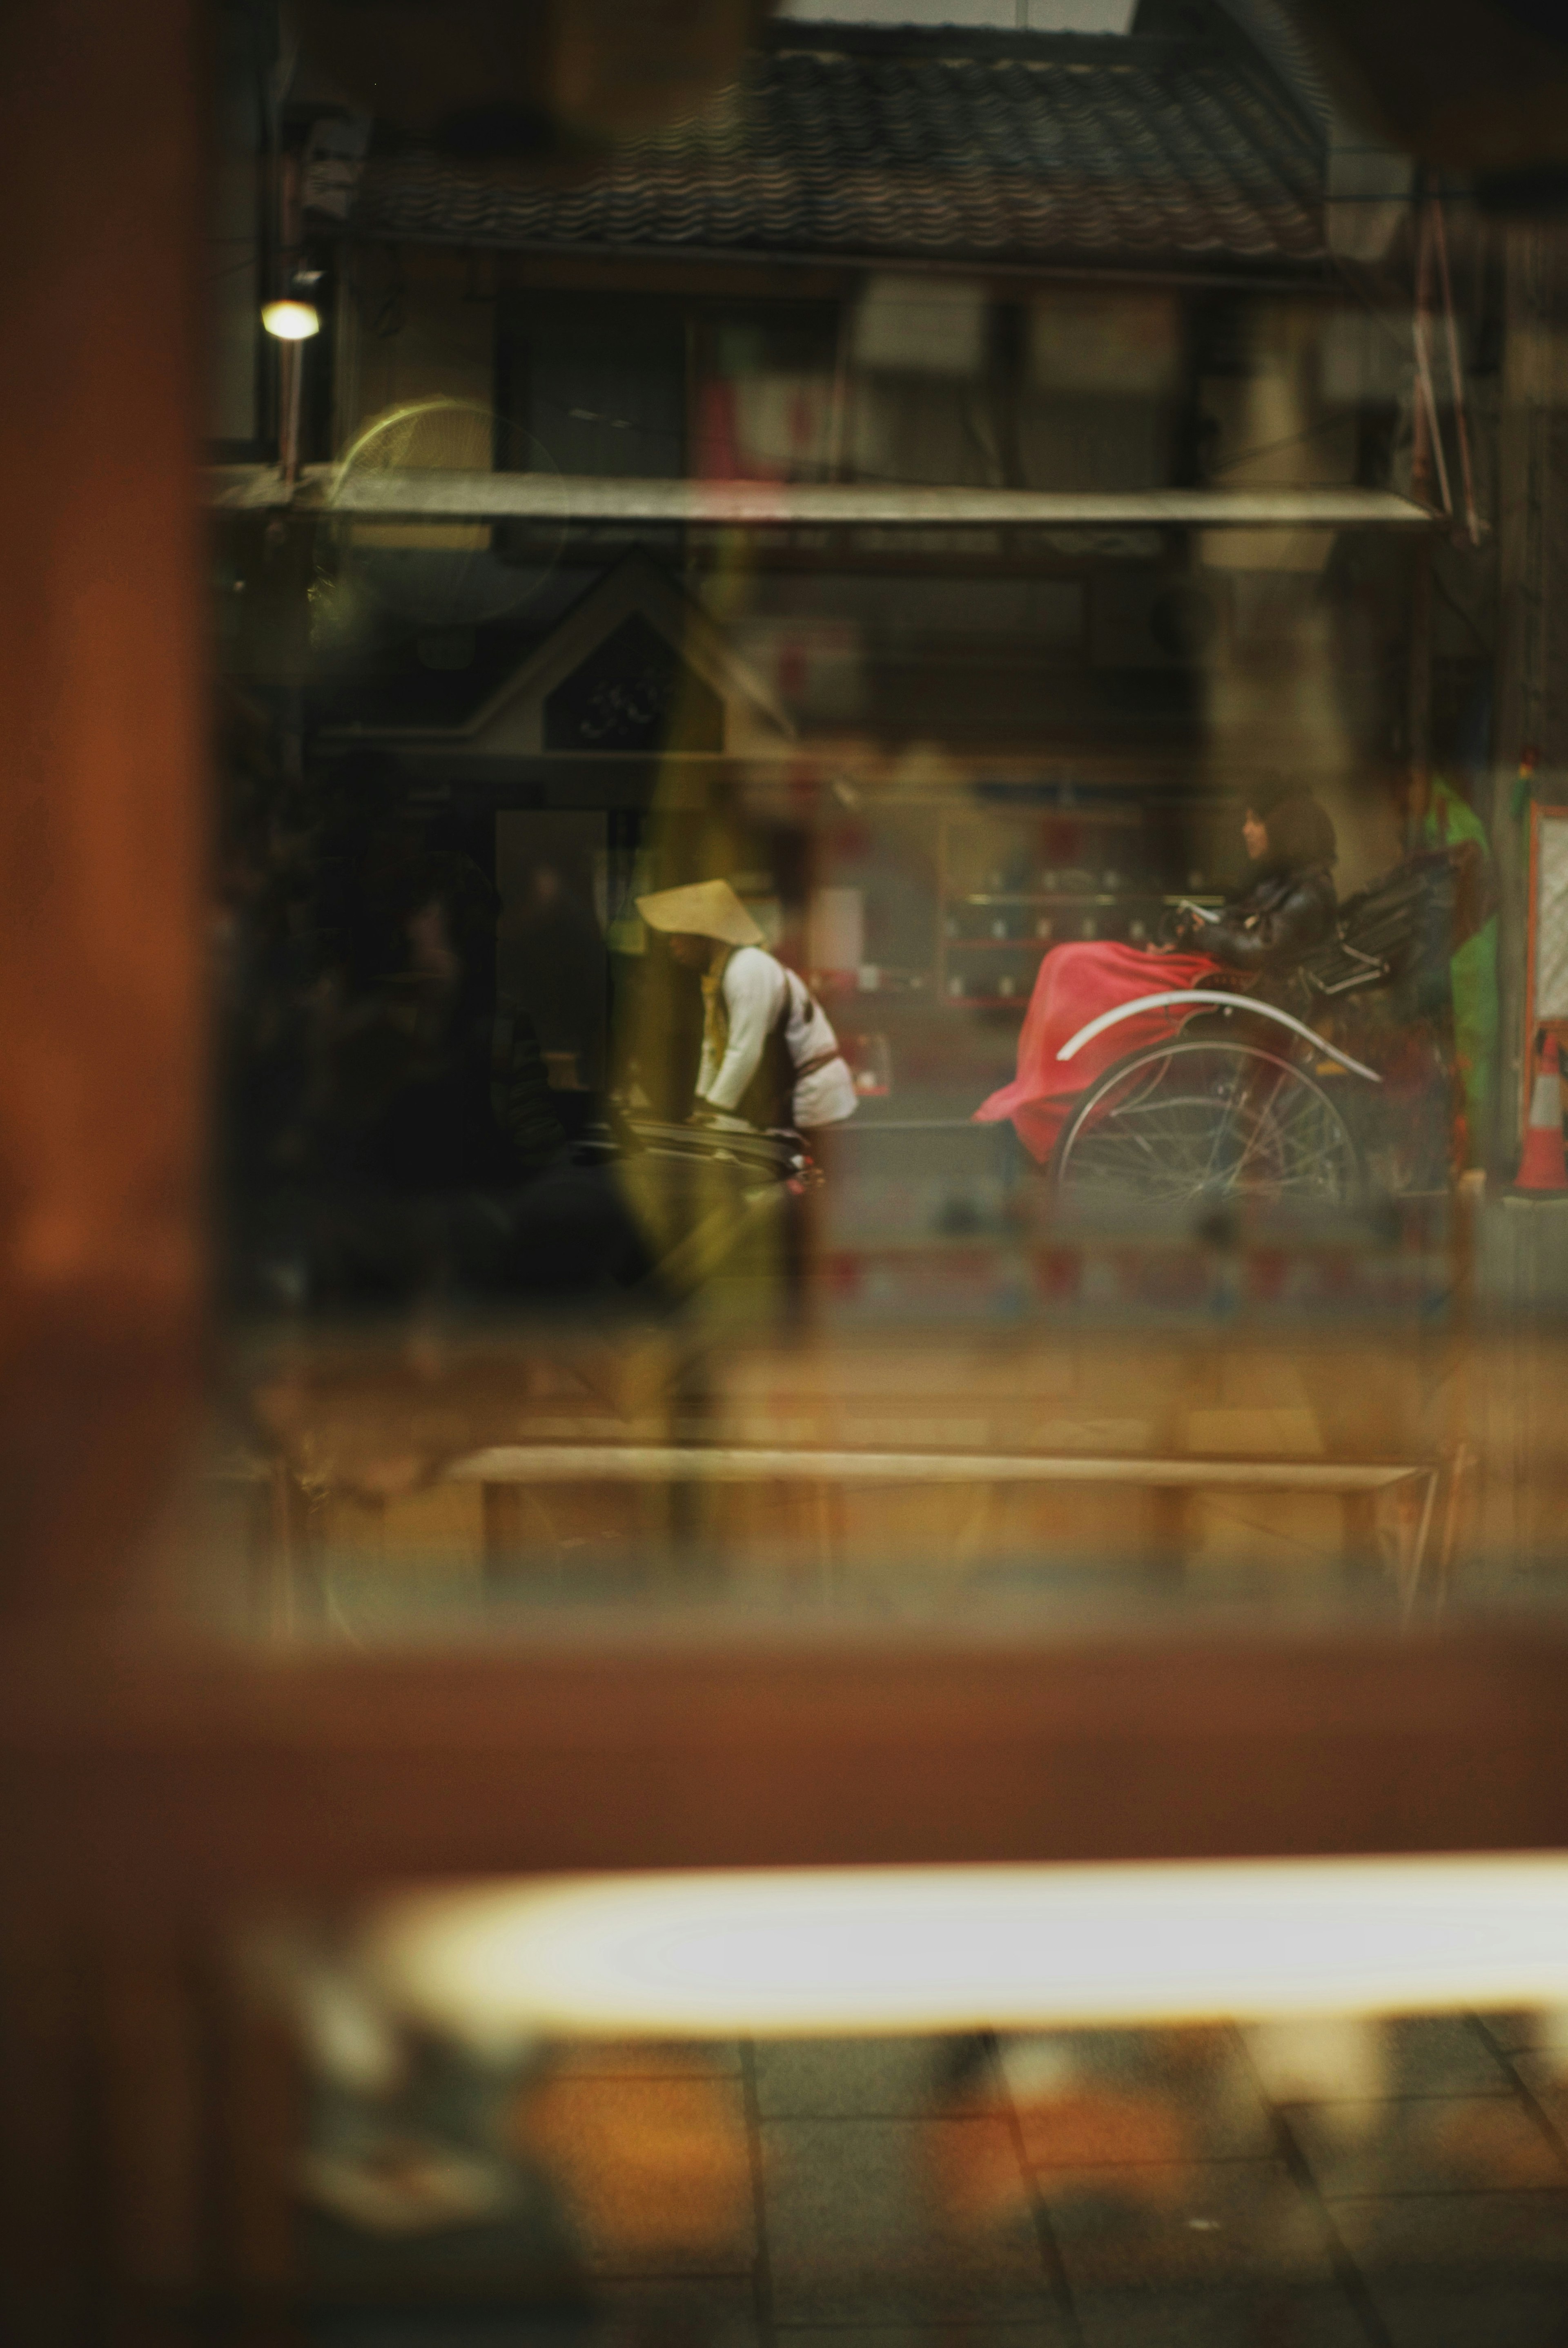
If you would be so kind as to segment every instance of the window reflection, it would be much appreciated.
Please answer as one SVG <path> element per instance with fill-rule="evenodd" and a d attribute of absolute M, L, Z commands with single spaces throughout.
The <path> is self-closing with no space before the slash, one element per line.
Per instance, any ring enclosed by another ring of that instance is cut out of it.
<path fill-rule="evenodd" d="M 1349 119 L 1309 43 L 1269 10 L 1215 8 L 1183 34 L 1153 1 L 1136 11 L 977 10 L 955 26 L 804 9 L 683 32 L 668 105 L 615 78 L 587 23 L 506 67 L 487 114 L 458 102 L 461 68 L 322 7 L 285 58 L 235 37 L 222 48 L 225 236 L 259 162 L 254 262 L 218 283 L 219 1084 L 224 1278 L 244 1363 L 236 1439 L 332 1620 L 395 1585 L 504 1594 L 717 1587 L 728 1555 L 798 1591 L 1156 1592 L 1289 1589 L 1410 1609 L 1519 1531 L 1480 1390 L 1525 1408 L 1522 1356 L 1496 1386 L 1462 1334 L 1542 1306 L 1550 1196 L 1510 1191 L 1537 1101 L 1525 1179 L 1555 1188 L 1556 852 L 1536 653 L 1507 648 L 1522 551 L 1498 533 L 1525 386 L 1521 229 Z M 323 332 L 286 349 L 259 334 L 263 294 L 310 299 Z"/>

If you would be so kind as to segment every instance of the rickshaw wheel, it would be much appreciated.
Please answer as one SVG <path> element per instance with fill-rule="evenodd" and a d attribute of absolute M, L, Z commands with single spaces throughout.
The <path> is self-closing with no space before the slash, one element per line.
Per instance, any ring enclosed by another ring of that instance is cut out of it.
<path fill-rule="evenodd" d="M 1242 1202 L 1311 1208 L 1349 1202 L 1363 1187 L 1359 1150 L 1339 1109 L 1311 1075 L 1283 1056 L 1236 1042 L 1175 1039 L 1127 1056 L 1090 1086 L 1061 1132 L 1050 1167 L 1052 1191 L 1071 1204 L 1104 1208 L 1121 1200 L 1147 1209 L 1195 1210 Z"/>

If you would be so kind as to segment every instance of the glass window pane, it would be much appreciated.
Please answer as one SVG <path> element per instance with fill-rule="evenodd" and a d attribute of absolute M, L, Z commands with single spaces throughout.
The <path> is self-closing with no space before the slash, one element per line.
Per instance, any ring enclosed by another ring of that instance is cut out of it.
<path fill-rule="evenodd" d="M 399 21 L 322 5 L 286 49 L 247 11 L 221 8 L 212 294 L 217 747 L 219 1248 L 230 1364 L 213 1492 L 237 1565 L 213 1604 L 272 1632 L 381 1638 L 698 1604 L 756 1624 L 804 1608 L 836 1618 L 1152 1622 L 1230 1611 L 1400 1621 L 1553 1594 L 1556 1448 L 1541 1399 L 1558 1304 L 1557 779 L 1547 516 L 1556 232 L 1457 157 L 1429 165 L 1342 108 L 1317 49 L 1267 11 L 1217 10 L 1199 38 L 1158 7 L 1061 9 L 700 11 L 677 36 L 629 22 L 618 50 L 588 8 L 485 68 Z M 313 335 L 263 332 L 261 302 L 291 301 Z"/>

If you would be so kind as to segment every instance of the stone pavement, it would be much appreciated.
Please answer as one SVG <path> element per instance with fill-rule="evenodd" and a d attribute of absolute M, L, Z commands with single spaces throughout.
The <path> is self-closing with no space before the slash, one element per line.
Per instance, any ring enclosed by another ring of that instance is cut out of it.
<path fill-rule="evenodd" d="M 1568 2092 L 1528 2017 L 1403 2020 L 1375 2031 L 1104 2031 L 968 2042 L 893 2039 L 561 2048 L 509 2097 L 505 2128 L 518 2198 L 508 2219 L 380 2246 L 317 2211 L 311 2265 L 334 2298 L 416 2286 L 425 2317 L 396 2321 L 398 2340 L 467 2340 L 480 2299 L 512 2311 L 502 2338 L 538 2337 L 540 2325 L 623 2342 L 688 2340 L 730 2348 L 1555 2348 L 1568 2340 Z"/>

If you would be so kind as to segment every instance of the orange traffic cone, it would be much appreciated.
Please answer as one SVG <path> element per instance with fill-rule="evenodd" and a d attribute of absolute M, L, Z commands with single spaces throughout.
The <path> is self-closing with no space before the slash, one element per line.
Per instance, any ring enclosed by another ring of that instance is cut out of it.
<path fill-rule="evenodd" d="M 1543 1035 L 1539 1045 L 1537 1074 L 1533 1087 L 1529 1122 L 1515 1188 L 1538 1192 L 1568 1190 L 1568 1166 L 1565 1162 L 1558 1044 L 1553 1036 Z"/>

